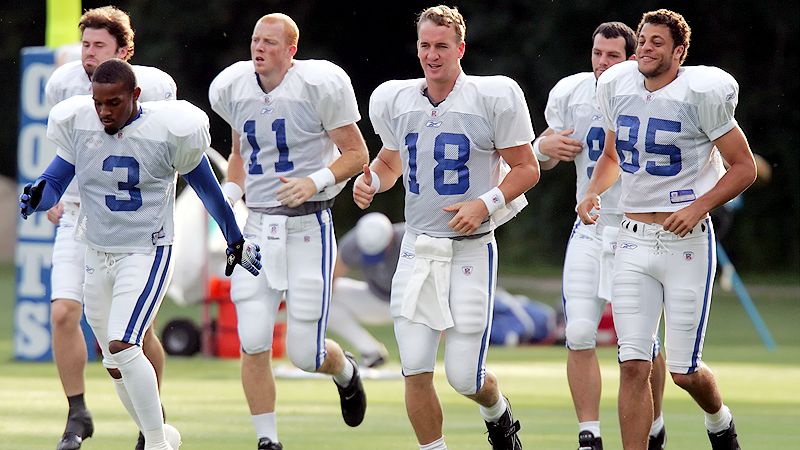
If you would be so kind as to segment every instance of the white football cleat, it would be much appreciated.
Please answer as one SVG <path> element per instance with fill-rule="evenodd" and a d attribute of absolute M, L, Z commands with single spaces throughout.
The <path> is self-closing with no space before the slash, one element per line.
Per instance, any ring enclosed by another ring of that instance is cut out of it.
<path fill-rule="evenodd" d="M 170 446 L 172 450 L 178 450 L 181 444 L 182 445 L 180 432 L 173 426 L 169 424 L 164 424 L 163 429 L 164 429 L 165 439 Z"/>

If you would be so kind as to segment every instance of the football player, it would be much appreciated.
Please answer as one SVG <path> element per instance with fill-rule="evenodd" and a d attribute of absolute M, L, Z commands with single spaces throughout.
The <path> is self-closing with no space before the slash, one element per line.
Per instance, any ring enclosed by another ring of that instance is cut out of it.
<path fill-rule="evenodd" d="M 260 267 L 258 247 L 245 242 L 204 153 L 210 144 L 207 115 L 186 101 L 138 103 L 140 92 L 132 66 L 119 59 L 110 59 L 96 67 L 92 80 L 92 96 L 75 96 L 56 105 L 49 114 L 47 135 L 58 147 L 57 155 L 40 178 L 25 187 L 20 202 L 22 216 L 50 208 L 58 201 L 74 176 L 78 182 L 81 204 L 75 231 L 76 237 L 86 243 L 84 298 L 87 319 L 101 346 L 104 365 L 113 379 L 119 397 L 144 436 L 146 450 L 176 450 L 180 444 L 180 435 L 174 427 L 164 424 L 155 372 L 141 348 L 142 338 L 158 311 L 172 272 L 173 210 L 177 172 L 193 187 L 221 228 L 228 244 L 228 275 L 238 263 L 255 275 Z"/>
<path fill-rule="evenodd" d="M 578 218 L 572 229 L 565 257 L 563 273 L 563 290 L 564 314 L 566 322 L 567 370 L 568 381 L 579 423 L 579 450 L 603 450 L 599 414 L 601 387 L 601 374 L 595 350 L 598 325 L 610 296 L 610 285 L 607 281 L 613 269 L 613 250 L 622 212 L 618 211 L 619 182 L 602 194 L 603 214 L 596 225 L 584 225 Z M 560 80 L 550 92 L 545 112 L 548 127 L 534 142 L 533 147 L 543 169 L 548 170 L 554 167 L 561 161 L 574 161 L 576 173 L 576 203 L 582 199 L 598 157 L 602 154 L 605 138 L 602 118 L 595 95 L 596 79 L 607 69 L 626 60 L 635 58 L 636 37 L 634 31 L 621 22 L 608 22 L 598 26 L 592 36 L 591 64 L 593 71 L 575 74 Z M 659 352 L 654 362 L 652 381 L 655 418 L 650 434 L 649 449 L 662 449 L 666 438 L 661 411 L 665 373 L 664 356 Z"/>
<path fill-rule="evenodd" d="M 442 429 L 443 413 L 432 381 L 440 335 L 446 335 L 445 366 L 448 381 L 457 392 L 476 402 L 490 434 L 488 438 L 494 450 L 521 450 L 518 434 L 520 427 L 500 389 L 497 378 L 486 367 L 498 259 L 494 231 L 524 205 L 524 192 L 537 184 L 540 170 L 530 147 L 534 134 L 523 92 L 515 81 L 503 76 L 479 77 L 464 74 L 459 63 L 465 52 L 465 21 L 457 9 L 439 5 L 422 11 L 417 22 L 417 53 L 425 78 L 384 82 L 373 93 L 370 100 L 370 119 L 384 146 L 353 186 L 354 201 L 363 209 L 369 206 L 375 194 L 390 189 L 401 175 L 406 192 L 405 201 L 406 230 L 392 287 L 390 304 L 405 382 L 407 411 L 421 450 L 446 449 Z"/>
<path fill-rule="evenodd" d="M 71 183 L 58 204 L 48 212 L 48 219 L 58 226 L 53 251 L 51 278 L 51 321 L 54 359 L 69 406 L 66 428 L 56 450 L 73 450 L 81 448 L 82 440 L 92 435 L 94 428 L 91 415 L 84 401 L 84 373 L 87 357 L 87 350 L 80 322 L 83 312 L 83 300 L 85 244 L 75 239 L 74 232 L 80 204 L 77 183 Z M 134 34 L 128 14 L 112 6 L 86 10 L 78 24 L 82 36 L 80 61 L 68 62 L 55 70 L 45 86 L 47 105 L 51 109 L 55 104 L 73 96 L 91 94 L 91 76 L 98 65 L 111 58 L 118 58 L 128 61 L 134 55 Z M 140 101 L 172 100 L 176 98 L 176 86 L 171 76 L 157 68 L 135 65 L 134 70 L 141 90 Z M 145 354 L 153 365 L 160 386 L 164 365 L 164 351 L 151 325 L 145 333 L 142 344 Z M 144 449 L 144 437 L 140 432 L 136 450 Z"/>
<path fill-rule="evenodd" d="M 287 352 L 291 362 L 304 371 L 331 374 L 339 392 L 343 418 L 350 427 L 362 423 L 366 408 L 366 398 L 355 360 L 350 354 L 345 354 L 336 342 L 325 337 L 331 292 L 332 275 L 337 251 L 330 208 L 344 185 L 368 160 L 367 148 L 356 122 L 360 119 L 354 92 L 349 77 L 341 68 L 325 60 L 296 60 L 299 31 L 294 21 L 284 14 L 269 14 L 256 21 L 250 45 L 251 60 L 234 63 L 216 77 L 208 90 L 211 106 L 232 128 L 232 145 L 225 193 L 234 204 L 245 193 L 249 213 L 244 235 L 263 246 L 266 257 L 263 274 L 256 278 L 233 275 L 230 294 L 237 310 L 239 336 L 242 346 L 242 382 L 261 450 L 280 450 L 275 413 L 275 385 L 270 362 L 274 321 L 281 301 L 285 295 L 287 308 Z"/>
<path fill-rule="evenodd" d="M 711 66 L 682 67 L 690 44 L 691 29 L 680 14 L 664 9 L 644 13 L 637 30 L 637 61 L 620 63 L 605 71 L 598 80 L 597 97 L 605 122 L 606 142 L 585 195 L 576 209 L 584 224 L 596 224 L 602 207 L 600 197 L 622 174 L 619 210 L 623 212 L 615 257 L 613 281 L 614 321 L 618 337 L 620 369 L 619 413 L 624 449 L 645 449 L 653 417 L 652 396 L 648 380 L 651 369 L 652 350 L 663 309 L 665 320 L 666 365 L 675 383 L 689 393 L 705 413 L 705 424 L 713 449 L 739 449 L 737 435 L 730 410 L 724 403 L 712 372 L 702 361 L 702 348 L 711 305 L 711 293 L 716 266 L 714 230 L 707 212 L 743 192 L 756 178 L 755 163 L 747 141 L 733 116 L 738 99 L 738 84 L 728 73 Z M 731 165 L 724 173 L 722 158 Z"/>

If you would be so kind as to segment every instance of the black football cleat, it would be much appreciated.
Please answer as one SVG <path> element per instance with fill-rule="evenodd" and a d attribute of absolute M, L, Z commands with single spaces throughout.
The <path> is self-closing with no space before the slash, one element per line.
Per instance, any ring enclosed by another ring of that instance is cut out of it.
<path fill-rule="evenodd" d="M 507 406 L 506 410 L 497 422 L 485 422 L 488 432 L 488 441 L 491 445 L 493 450 L 522 450 L 522 445 L 517 433 L 521 428 L 519 421 L 514 419 L 510 403 L 506 397 L 506 402 Z"/>
<path fill-rule="evenodd" d="M 81 448 L 83 441 L 93 435 L 94 428 L 91 415 L 88 410 L 84 409 L 70 414 L 67 421 L 66 427 L 61 439 L 57 445 L 56 450 L 76 450 Z"/>
<path fill-rule="evenodd" d="M 270 439 L 265 437 L 260 439 L 259 440 L 257 450 L 281 450 L 284 448 L 280 442 L 274 442 Z"/>
<path fill-rule="evenodd" d="M 367 405 L 366 400 L 366 396 L 359 372 L 358 366 L 352 354 L 348 352 L 344 352 L 345 358 L 353 365 L 354 371 L 353 376 L 348 386 L 342 387 L 335 383 L 340 397 L 340 402 L 343 419 L 348 426 L 355 427 L 361 424 L 365 415 Z"/>
<path fill-rule="evenodd" d="M 579 445 L 578 450 L 603 450 L 602 438 L 598 436 L 597 438 L 591 431 L 586 430 L 579 432 Z"/>
<path fill-rule="evenodd" d="M 145 446 L 145 440 L 143 435 L 140 430 L 138 437 L 136 445 L 135 450 L 144 450 Z"/>
<path fill-rule="evenodd" d="M 666 436 L 665 427 L 662 427 L 661 431 L 655 437 L 650 435 L 648 443 L 648 450 L 664 450 L 666 447 L 666 443 L 667 439 Z"/>
<path fill-rule="evenodd" d="M 738 442 L 735 426 L 732 419 L 730 425 L 727 429 L 717 433 L 707 432 L 712 446 L 712 450 L 742 450 Z"/>

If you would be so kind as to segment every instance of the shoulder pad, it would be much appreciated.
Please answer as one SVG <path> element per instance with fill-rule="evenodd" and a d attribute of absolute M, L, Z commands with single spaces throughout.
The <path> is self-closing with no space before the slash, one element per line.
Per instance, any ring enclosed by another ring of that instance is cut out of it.
<path fill-rule="evenodd" d="M 589 79 L 594 85 L 594 74 L 591 72 L 583 72 L 568 76 L 560 80 L 550 91 L 549 98 L 552 99 L 567 97 L 573 94 L 576 89 L 583 83 L 587 82 Z"/>
<path fill-rule="evenodd" d="M 144 103 L 152 110 L 157 122 L 165 124 L 171 135 L 178 137 L 188 136 L 194 133 L 199 129 L 208 126 L 209 120 L 205 112 L 185 100 L 179 100 L 175 101 L 168 101 L 148 102 Z"/>
<path fill-rule="evenodd" d="M 739 87 L 735 79 L 729 74 L 723 70 L 716 67 L 708 66 L 693 66 L 685 68 L 685 74 L 689 88 L 693 95 L 700 96 L 710 101 L 728 101 L 732 99 L 737 95 Z"/>
<path fill-rule="evenodd" d="M 94 108 L 94 101 L 90 95 L 77 95 L 60 102 L 53 107 L 50 112 L 49 120 L 58 123 L 66 122 L 77 116 L 82 116 L 91 114 L 96 116 L 96 112 Z"/>

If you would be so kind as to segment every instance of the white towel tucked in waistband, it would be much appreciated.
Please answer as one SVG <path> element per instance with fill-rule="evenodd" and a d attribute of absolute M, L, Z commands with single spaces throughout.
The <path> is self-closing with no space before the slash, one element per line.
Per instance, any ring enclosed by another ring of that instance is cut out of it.
<path fill-rule="evenodd" d="M 616 244 L 619 232 L 619 227 L 604 226 L 602 234 L 601 252 L 599 276 L 598 296 L 610 302 L 612 301 L 613 267 Z"/>
<path fill-rule="evenodd" d="M 287 216 L 281 215 L 262 215 L 262 243 L 263 267 L 269 286 L 275 290 L 284 290 L 288 289 L 287 272 L 287 233 L 286 226 Z"/>
<path fill-rule="evenodd" d="M 404 291 L 403 302 L 400 315 L 414 322 L 424 324 L 435 330 L 443 330 L 453 327 L 454 323 L 449 305 L 450 270 L 452 255 L 452 240 L 447 238 L 435 238 L 420 234 L 415 241 L 415 265 Z"/>

